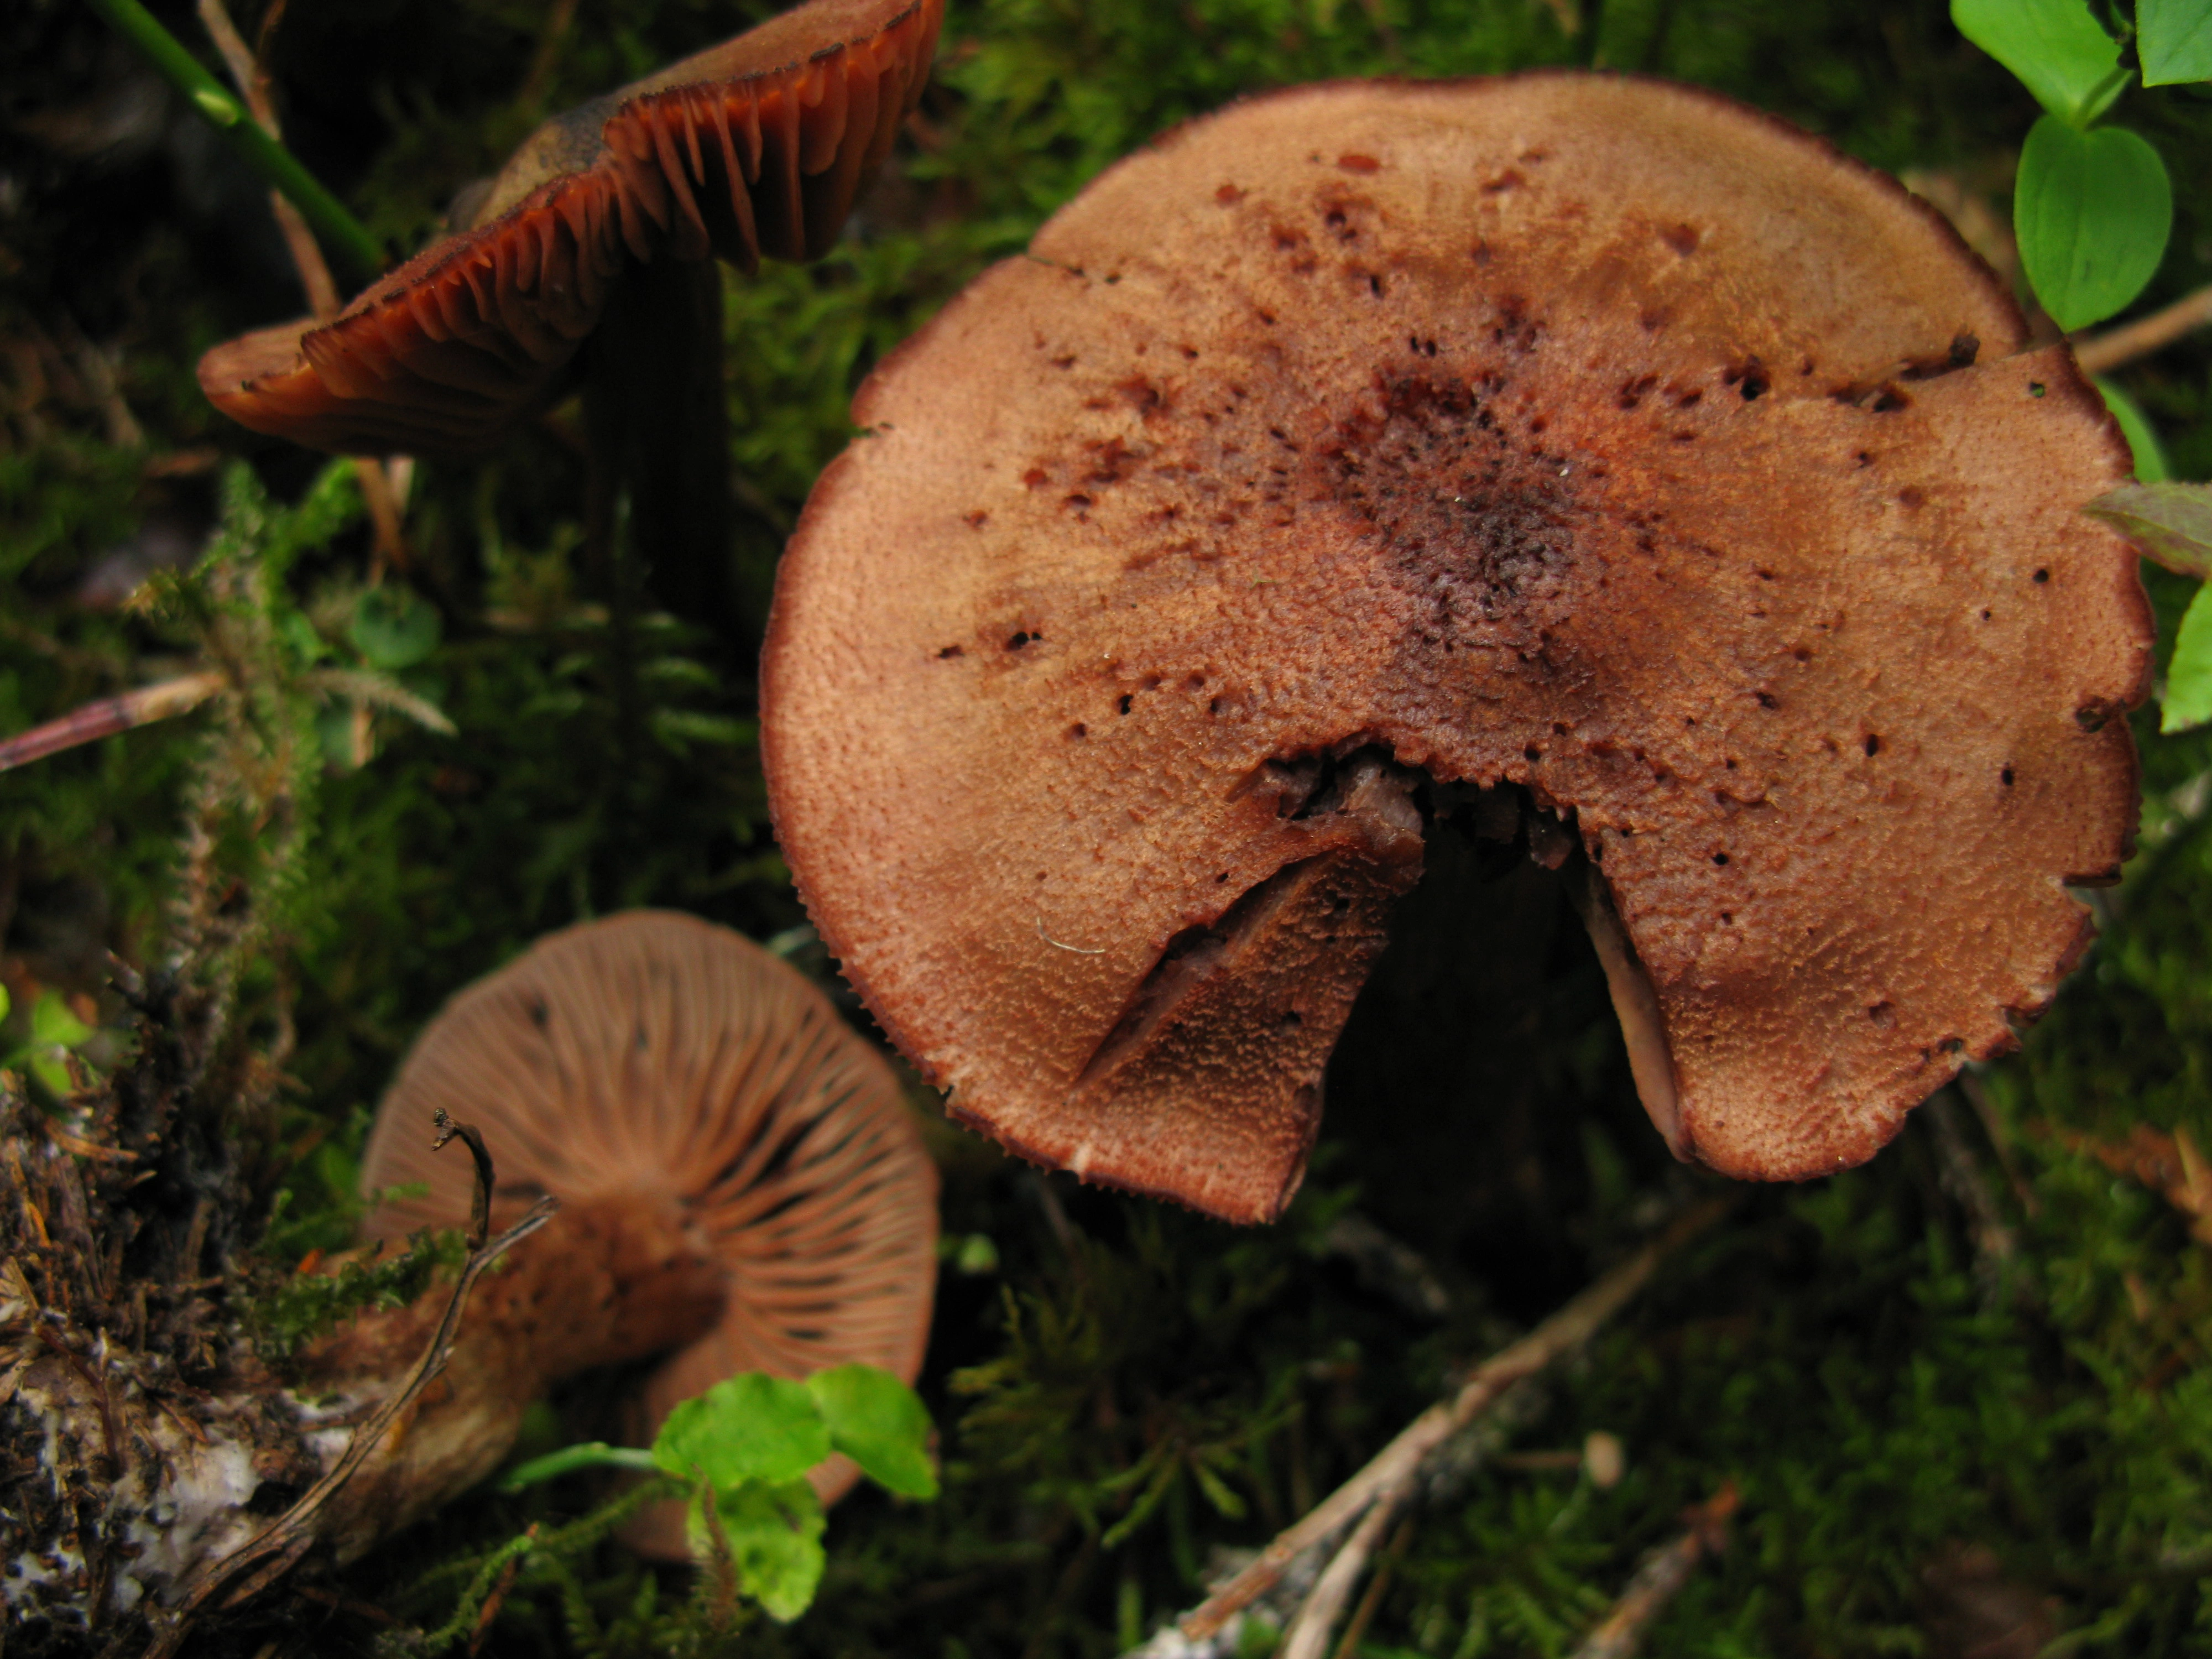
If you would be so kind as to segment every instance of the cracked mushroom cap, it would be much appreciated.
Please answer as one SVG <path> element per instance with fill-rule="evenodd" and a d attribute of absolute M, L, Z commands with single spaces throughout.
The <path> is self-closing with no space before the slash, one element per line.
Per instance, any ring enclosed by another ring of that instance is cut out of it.
<path fill-rule="evenodd" d="M 877 371 L 855 403 L 860 437 L 820 480 L 781 573 L 765 664 L 763 736 L 781 840 L 820 932 L 884 1028 L 949 1095 L 951 1113 L 1027 1157 L 1239 1220 L 1273 1217 L 1293 1193 L 1317 1124 L 1323 1064 L 1421 855 L 1427 782 L 1517 787 L 1571 822 L 1597 874 L 1593 915 L 1648 1108 L 1678 1152 L 1744 1177 L 1809 1177 L 1864 1160 L 1966 1060 L 2008 1048 L 2087 944 L 2088 920 L 2067 884 L 2110 880 L 2130 848 L 2136 767 L 2122 712 L 2144 693 L 2151 628 L 2131 550 L 2076 509 L 2126 475 L 2124 443 L 2063 348 L 2029 350 L 2014 304 L 1932 211 L 1818 140 L 1709 94 L 1650 82 L 1554 73 L 1464 83 L 1340 83 L 1285 91 L 1188 125 L 1105 174 Z"/>
<path fill-rule="evenodd" d="M 800 974 L 737 933 L 679 914 L 640 910 L 572 927 L 543 939 L 516 961 L 459 994 L 421 1035 L 381 1103 L 362 1163 L 363 1192 L 419 1182 L 428 1194 L 376 1206 L 368 1221 L 373 1237 L 466 1223 L 473 1181 L 466 1160 L 432 1153 L 428 1127 L 438 1108 L 480 1128 L 494 1158 L 501 1194 L 548 1192 L 574 1205 L 641 1195 L 656 1215 L 673 1199 L 726 1266 L 728 1295 L 718 1324 L 650 1373 L 638 1395 L 640 1437 L 648 1437 L 671 1407 L 735 1372 L 757 1370 L 794 1378 L 849 1362 L 871 1364 L 912 1382 L 924 1357 L 934 1289 L 937 1179 L 890 1068 Z M 640 1547 L 684 1559 L 680 1505 L 631 1531 Z M 841 1456 L 816 1473 L 817 1487 L 834 1499 L 855 1474 Z"/>
<path fill-rule="evenodd" d="M 630 263 L 720 256 L 751 270 L 761 257 L 815 258 L 832 246 L 858 192 L 884 159 L 926 81 L 942 15 L 942 0 L 812 0 L 738 37 L 549 121 L 516 151 L 464 230 L 435 244 L 375 283 L 326 325 L 307 319 L 248 334 L 208 352 L 198 371 L 204 392 L 218 408 L 252 429 L 324 449 L 362 453 L 480 450 L 551 394 Z"/>

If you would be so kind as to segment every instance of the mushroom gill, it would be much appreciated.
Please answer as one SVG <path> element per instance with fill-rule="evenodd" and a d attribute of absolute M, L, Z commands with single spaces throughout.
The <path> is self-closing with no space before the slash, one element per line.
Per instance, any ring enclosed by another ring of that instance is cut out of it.
<path fill-rule="evenodd" d="M 1891 182 L 1783 124 L 1708 94 L 1654 82 L 1553 73 L 1461 84 L 1347 83 L 1288 90 L 1190 124 L 1106 173 L 874 374 L 854 404 L 865 436 L 824 473 L 781 571 L 764 669 L 764 746 L 779 835 L 819 930 L 880 1022 L 970 1122 L 1025 1156 L 1244 1221 L 1276 1215 L 1295 1188 L 1318 1120 L 1321 1070 L 1419 858 L 1431 787 L 1512 786 L 1570 823 L 1592 871 L 1586 900 L 1652 1113 L 1679 1153 L 1742 1176 L 1803 1178 L 1865 1159 L 1965 1060 L 2008 1048 L 2087 942 L 2088 921 L 2067 885 L 2112 878 L 2132 835 L 2136 761 L 2121 714 L 2144 692 L 2151 634 L 2130 550 L 2075 509 L 2124 476 L 2124 446 L 2063 347 L 2031 350 L 2014 304 L 1936 217 Z"/>
<path fill-rule="evenodd" d="M 592 1214 L 619 1207 L 675 1225 L 711 1263 L 726 1293 L 718 1318 L 702 1322 L 641 1384 L 631 1419 L 637 1438 L 647 1441 L 673 1405 L 741 1370 L 795 1377 L 855 1361 L 914 1379 L 926 1345 L 935 1282 L 936 1176 L 890 1067 L 800 974 L 738 934 L 679 914 L 634 911 L 563 930 L 457 996 L 422 1036 L 384 1099 L 362 1162 L 365 1191 L 421 1183 L 422 1195 L 380 1204 L 369 1218 L 374 1237 L 458 1223 L 470 1211 L 470 1176 L 459 1161 L 433 1155 L 423 1127 L 439 1109 L 477 1125 L 495 1154 L 504 1200 L 546 1192 Z M 633 1544 L 670 1559 L 686 1559 L 679 1506 L 662 1505 L 630 1527 Z M 839 1457 L 814 1475 L 825 1500 L 842 1493 L 856 1473 Z"/>

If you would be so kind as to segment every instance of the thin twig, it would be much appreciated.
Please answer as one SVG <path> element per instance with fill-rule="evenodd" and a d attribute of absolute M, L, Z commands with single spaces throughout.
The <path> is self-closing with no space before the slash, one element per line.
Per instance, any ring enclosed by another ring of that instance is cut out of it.
<path fill-rule="evenodd" d="M 1401 1521 L 1377 1564 L 1368 1587 L 1346 1624 L 1335 1651 L 1335 1659 L 1357 1659 L 1366 1632 L 1389 1587 L 1395 1564 L 1401 1559 L 1410 1543 L 1416 1526 L 1415 1516 L 1408 1515 Z"/>
<path fill-rule="evenodd" d="M 1921 1107 L 1932 1130 L 1937 1158 L 1939 1181 L 1948 1195 L 1966 1211 L 1975 1240 L 1978 1276 L 1983 1279 L 1984 1296 L 1993 1299 L 2002 1286 L 2002 1268 L 2017 1255 L 2017 1243 L 1985 1184 L 1963 1128 L 1964 1115 L 1954 1095 L 1948 1089 L 1940 1091 Z"/>
<path fill-rule="evenodd" d="M 538 1530 L 538 1523 L 532 1523 L 522 1535 L 526 1547 L 509 1555 L 479 1610 L 466 1650 L 469 1659 L 475 1659 L 489 1637 L 489 1632 L 520 1571 L 529 1547 L 534 1546 Z"/>
<path fill-rule="evenodd" d="M 1429 1408 L 1337 1491 L 1273 1541 L 1261 1555 L 1180 1622 L 1182 1634 L 1194 1641 L 1210 1638 L 1226 1620 L 1277 1582 L 1291 1561 L 1353 1522 L 1384 1494 L 1408 1483 L 1431 1455 L 1517 1382 L 1583 1344 L 1641 1290 L 1668 1253 L 1713 1224 L 1735 1206 L 1733 1195 L 1700 1204 L 1678 1219 L 1662 1236 L 1595 1283 L 1527 1335 L 1480 1365 L 1454 1398 Z"/>
<path fill-rule="evenodd" d="M 189 712 L 221 691 L 226 684 L 223 675 L 210 672 L 193 674 L 84 705 L 65 715 L 0 742 L 0 772 L 137 726 Z"/>
<path fill-rule="evenodd" d="M 232 21 L 221 0 L 199 0 L 198 14 L 255 120 L 272 140 L 281 141 L 281 131 L 267 74 Z M 305 218 L 281 191 L 271 189 L 271 207 L 315 316 L 320 321 L 336 316 L 342 302 L 332 276 Z"/>
<path fill-rule="evenodd" d="M 256 122 L 272 141 L 281 142 L 281 129 L 269 78 L 260 54 L 246 44 L 221 0 L 198 0 L 198 14 Z M 404 571 L 409 566 L 399 489 L 386 463 L 369 457 L 356 457 L 353 464 L 373 528 L 373 575 L 380 576 L 387 563 Z M 316 319 L 326 323 L 343 308 L 342 298 L 307 222 L 280 190 L 270 191 L 271 208 Z M 281 5 L 264 21 L 261 35 L 264 52 Z"/>
<path fill-rule="evenodd" d="M 490 1197 L 495 1184 L 495 1167 L 483 1138 L 475 1126 L 452 1119 L 441 1107 L 434 1113 L 434 1137 L 431 1150 L 441 1151 L 456 1137 L 463 1140 L 472 1156 L 476 1178 L 472 1190 L 471 1216 L 466 1242 L 471 1251 L 482 1250 L 489 1233 Z"/>
<path fill-rule="evenodd" d="M 1279 1659 L 1322 1659 L 1339 1617 L 1380 1540 L 1410 1492 L 1413 1482 L 1409 1478 L 1380 1494 L 1326 1567 L 1299 1609 L 1279 1651 Z"/>
<path fill-rule="evenodd" d="M 197 112 L 216 127 L 258 173 L 282 191 L 302 210 L 323 242 L 367 280 L 380 273 L 385 263 L 381 249 L 351 213 L 280 143 L 249 118 L 247 111 L 136 0 L 90 0 L 90 3 L 141 52 L 155 69 L 180 91 Z"/>
<path fill-rule="evenodd" d="M 1712 1498 L 1688 1512 L 1686 1529 L 1680 1536 L 1646 1558 L 1611 1611 L 1575 1650 L 1571 1659 L 1631 1659 L 1650 1626 L 1686 1582 L 1702 1559 L 1725 1549 L 1727 1523 L 1739 1504 L 1735 1483 L 1729 1480 Z"/>
<path fill-rule="evenodd" d="M 420 1358 L 385 1404 L 355 1431 L 345 1450 L 329 1472 L 295 1504 L 253 1539 L 196 1575 L 173 1612 L 154 1616 L 155 1635 L 145 1659 L 174 1659 L 198 1613 L 242 1575 L 269 1559 L 298 1555 L 313 1538 L 313 1524 L 318 1516 L 383 1441 L 387 1431 L 441 1370 L 451 1350 L 469 1294 L 476 1281 L 513 1245 L 545 1224 L 559 1206 L 550 1196 L 540 1200 L 514 1225 L 473 1253 L 464 1265 L 440 1323 Z"/>
<path fill-rule="evenodd" d="M 2212 286 L 2205 286 L 2156 312 L 2118 328 L 2075 343 L 2075 361 L 2085 374 L 2100 374 L 2159 350 L 2198 328 L 2212 322 Z"/>

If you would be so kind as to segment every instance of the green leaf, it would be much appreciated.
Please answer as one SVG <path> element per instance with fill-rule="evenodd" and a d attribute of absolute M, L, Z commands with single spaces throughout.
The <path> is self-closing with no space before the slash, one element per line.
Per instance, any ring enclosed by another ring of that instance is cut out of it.
<path fill-rule="evenodd" d="M 2129 443 L 2136 481 L 2145 484 L 2164 482 L 2171 477 L 2170 465 L 2154 427 L 2136 401 L 2107 377 L 2098 376 L 2092 379 Z"/>
<path fill-rule="evenodd" d="M 2166 733 L 2182 732 L 2212 720 L 2212 586 L 2199 588 L 2180 626 L 2163 694 L 2160 730 Z"/>
<path fill-rule="evenodd" d="M 2145 556 L 2177 573 L 2202 580 L 2212 577 L 2212 485 L 2166 482 L 2123 485 L 2089 503 L 2084 511 L 2115 527 L 2136 544 Z"/>
<path fill-rule="evenodd" d="M 809 1482 L 800 1480 L 776 1485 L 751 1480 L 714 1493 L 716 1515 L 738 1575 L 739 1586 L 779 1622 L 790 1622 L 811 1605 L 826 1561 L 821 1539 L 825 1522 L 819 1500 Z M 708 1560 L 715 1552 L 705 1511 L 707 1492 L 694 1495 L 688 1518 L 689 1541 L 696 1557 Z"/>
<path fill-rule="evenodd" d="M 872 1366 L 851 1364 L 813 1374 L 806 1384 L 829 1428 L 832 1446 L 849 1457 L 871 1478 L 894 1492 L 918 1498 L 933 1498 L 939 1490 L 926 1450 L 931 1424 L 927 1410 L 913 1390 L 891 1374 Z"/>
<path fill-rule="evenodd" d="M 2138 0 L 2136 16 L 2139 50 L 2145 86 L 2156 86 L 2212 79 L 2212 0 Z"/>
<path fill-rule="evenodd" d="M 72 1012 L 58 991 L 49 990 L 41 994 L 33 1007 L 31 1018 L 31 1042 L 34 1046 L 73 1048 L 90 1037 L 93 1030 Z"/>
<path fill-rule="evenodd" d="M 664 1423 L 652 1450 L 659 1467 L 682 1476 L 701 1474 L 718 1489 L 728 1489 L 749 1480 L 779 1485 L 797 1480 L 831 1453 L 831 1433 L 807 1385 L 751 1371 L 722 1381 L 700 1395 L 676 1406 Z"/>
<path fill-rule="evenodd" d="M 12 1009 L 12 1000 L 4 985 L 0 985 L 0 1019 L 5 1019 Z"/>
<path fill-rule="evenodd" d="M 2145 139 L 2122 128 L 2080 131 L 2047 115 L 2033 128 L 2023 149 L 2014 196 L 2015 230 L 2024 265 L 2042 306 L 2063 330 L 2075 331 L 2109 317 L 2132 301 L 2154 273 L 2164 251 L 2172 218 L 2172 190 L 2163 162 Z"/>
<path fill-rule="evenodd" d="M 442 622 L 438 609 L 407 586 L 394 586 L 369 589 L 358 600 L 349 632 L 351 640 L 371 666 L 388 672 L 406 668 L 424 659 L 436 648 L 442 633 Z"/>
<path fill-rule="evenodd" d="M 1951 16 L 1959 31 L 2011 71 L 2051 113 L 2079 127 L 2094 118 L 2126 83 L 2118 73 L 2119 47 L 2097 21 L 2085 0 L 1952 0 Z"/>

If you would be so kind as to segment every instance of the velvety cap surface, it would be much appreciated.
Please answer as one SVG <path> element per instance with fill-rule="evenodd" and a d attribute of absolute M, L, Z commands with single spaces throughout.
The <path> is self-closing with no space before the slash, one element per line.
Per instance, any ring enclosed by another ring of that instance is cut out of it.
<path fill-rule="evenodd" d="M 2136 765 L 2121 712 L 2144 692 L 2151 630 L 2130 549 L 2076 509 L 2126 474 L 2125 447 L 2063 349 L 2027 352 L 2015 307 L 1931 211 L 1817 140 L 1711 95 L 1649 82 L 1547 74 L 1463 84 L 1346 83 L 1287 91 L 1189 125 L 1108 173 L 877 373 L 855 404 L 861 436 L 820 483 L 781 571 L 766 663 L 764 738 L 779 834 L 822 933 L 886 1030 L 951 1093 L 951 1111 L 1028 1156 L 1243 1220 L 1273 1216 L 1294 1190 L 1318 1117 L 1321 1069 L 1419 853 L 1419 779 L 1520 786 L 1574 819 L 1648 985 L 1675 1099 L 1651 1103 L 1678 1151 L 1740 1176 L 1806 1177 L 1869 1157 L 1920 1099 L 2046 1005 L 2088 932 L 2069 883 L 2110 878 L 2133 829 Z"/>

